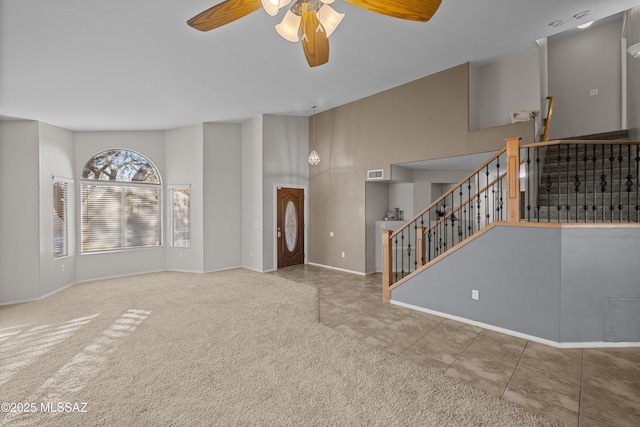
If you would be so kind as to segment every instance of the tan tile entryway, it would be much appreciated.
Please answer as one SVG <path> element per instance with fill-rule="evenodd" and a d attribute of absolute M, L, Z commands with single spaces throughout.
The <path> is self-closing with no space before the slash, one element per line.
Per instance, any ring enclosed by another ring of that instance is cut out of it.
<path fill-rule="evenodd" d="M 272 274 L 317 286 L 319 294 L 319 321 L 324 324 L 375 347 L 461 380 L 505 399 L 539 411 L 574 426 L 640 426 L 640 348 L 590 349 L 559 349 L 436 316 L 381 302 L 381 275 L 361 276 L 324 268 L 301 265 L 278 270 Z"/>

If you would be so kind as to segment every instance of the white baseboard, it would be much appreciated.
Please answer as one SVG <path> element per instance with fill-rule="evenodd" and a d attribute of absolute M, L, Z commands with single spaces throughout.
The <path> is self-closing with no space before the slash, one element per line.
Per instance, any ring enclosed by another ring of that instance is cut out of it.
<path fill-rule="evenodd" d="M 609 348 L 632 347 L 640 347 L 640 342 L 557 342 L 511 330 L 449 314 L 428 309 L 399 301 L 391 300 L 389 303 L 433 315 L 457 321 L 463 323 L 523 339 L 534 342 L 561 349 L 582 348 Z"/>
<path fill-rule="evenodd" d="M 366 275 L 366 273 L 360 272 L 355 271 L 326 265 L 309 262 L 308 261 L 308 265 L 335 270 L 353 274 L 364 276 Z"/>

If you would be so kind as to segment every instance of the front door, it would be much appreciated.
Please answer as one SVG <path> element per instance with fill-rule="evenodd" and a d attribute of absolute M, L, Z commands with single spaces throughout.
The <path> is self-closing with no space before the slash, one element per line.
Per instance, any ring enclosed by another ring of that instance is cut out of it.
<path fill-rule="evenodd" d="M 292 188 L 278 188 L 277 193 L 277 244 L 278 268 L 280 268 L 304 263 L 304 189 Z"/>

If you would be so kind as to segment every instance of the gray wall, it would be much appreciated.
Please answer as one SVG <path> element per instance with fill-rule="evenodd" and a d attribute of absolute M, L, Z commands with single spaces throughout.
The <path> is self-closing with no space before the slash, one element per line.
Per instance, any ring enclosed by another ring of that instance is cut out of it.
<path fill-rule="evenodd" d="M 221 123 L 205 123 L 204 128 L 204 223 L 204 271 L 212 271 L 242 266 L 242 217 L 240 213 L 242 209 L 242 161 L 241 157 L 242 145 L 242 128 L 241 124 Z"/>
<path fill-rule="evenodd" d="M 1 200 L 0 207 L 0 249 L 0 303 L 23 301 L 40 297 L 40 275 L 39 271 L 40 251 L 39 224 L 39 126 L 38 122 L 24 121 L 22 122 L 0 122 L 0 196 Z"/>
<path fill-rule="evenodd" d="M 627 65 L 627 77 L 628 81 L 627 92 L 628 114 L 627 115 L 627 126 L 632 132 L 632 139 L 640 140 L 640 58 L 634 58 L 626 53 Z M 626 35 L 628 47 L 640 41 L 640 5 L 628 11 L 627 16 Z"/>
<path fill-rule="evenodd" d="M 242 265 L 253 270 L 262 271 L 263 265 L 263 208 L 262 204 L 263 198 L 262 180 L 263 154 L 262 139 L 263 117 L 260 116 L 242 123 L 242 210 L 241 214 L 242 220 Z"/>
<path fill-rule="evenodd" d="M 621 126 L 621 43 L 622 21 L 619 20 L 587 29 L 581 32 L 548 40 L 548 75 L 549 95 L 555 96 L 555 103 L 550 130 L 550 140 L 618 130 Z M 592 89 L 598 89 L 598 96 L 589 96 Z"/>
<path fill-rule="evenodd" d="M 308 196 L 308 174 L 309 166 L 307 162 L 309 133 L 309 118 L 301 117 L 274 115 L 263 115 L 263 150 L 262 183 L 263 198 L 262 202 L 264 231 L 263 236 L 263 252 L 262 271 L 269 271 L 277 269 L 276 242 L 276 186 L 300 188 L 305 189 L 305 196 Z M 305 197 L 305 217 L 308 218 L 308 197 Z M 307 221 L 305 221 L 305 245 L 307 242 Z"/>
<path fill-rule="evenodd" d="M 199 124 L 181 128 L 165 131 L 165 153 L 167 159 L 172 159 L 166 165 L 166 171 L 163 180 L 165 192 L 165 234 L 164 245 L 166 249 L 166 268 L 172 270 L 199 272 L 204 272 L 204 247 L 203 232 L 204 228 L 203 207 L 203 176 L 204 172 L 203 145 L 203 124 Z M 191 246 L 187 248 L 174 248 L 170 246 L 170 232 L 171 226 L 169 222 L 171 206 L 167 189 L 169 185 L 190 185 L 190 214 Z"/>
<path fill-rule="evenodd" d="M 39 222 L 40 258 L 39 262 L 40 272 L 40 295 L 45 295 L 55 291 L 65 286 L 75 282 L 76 261 L 79 254 L 79 249 L 76 244 L 76 203 L 79 199 L 75 197 L 74 184 L 69 183 L 68 200 L 69 256 L 53 259 L 53 228 L 52 213 L 53 200 L 52 177 L 74 180 L 74 134 L 70 131 L 43 123 L 39 123 L 39 162 L 40 184 L 39 191 L 40 215 Z"/>
<path fill-rule="evenodd" d="M 511 123 L 511 113 L 518 111 L 531 111 L 535 109 L 540 109 L 540 58 L 538 49 L 534 48 L 502 59 L 492 63 L 479 66 L 477 79 L 478 91 L 478 129 L 483 129 Z"/>
<path fill-rule="evenodd" d="M 415 277 L 391 291 L 392 300 L 443 313 L 552 342 L 565 344 L 615 341 L 640 342 L 640 327 L 638 314 L 640 309 L 640 266 L 637 262 L 640 252 L 637 242 L 640 237 L 640 229 L 553 228 L 496 226 Z M 480 300 L 473 300 L 470 293 L 474 288 L 480 292 Z"/>

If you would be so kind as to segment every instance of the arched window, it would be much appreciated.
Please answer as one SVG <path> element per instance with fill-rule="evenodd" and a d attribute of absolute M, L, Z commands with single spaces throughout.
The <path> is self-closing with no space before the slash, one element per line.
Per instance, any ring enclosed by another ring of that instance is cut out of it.
<path fill-rule="evenodd" d="M 152 162 L 140 153 L 124 149 L 111 149 L 99 153 L 92 157 L 85 165 L 82 172 L 81 197 L 82 208 L 81 231 L 82 238 L 81 253 L 91 253 L 147 247 L 157 247 L 162 245 L 162 192 L 160 174 Z"/>

